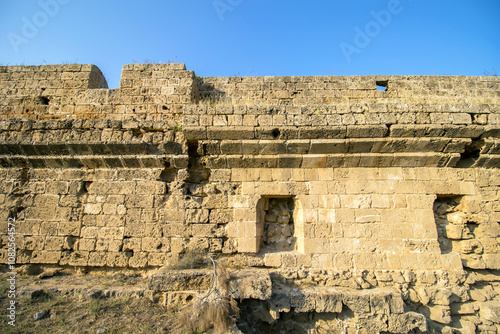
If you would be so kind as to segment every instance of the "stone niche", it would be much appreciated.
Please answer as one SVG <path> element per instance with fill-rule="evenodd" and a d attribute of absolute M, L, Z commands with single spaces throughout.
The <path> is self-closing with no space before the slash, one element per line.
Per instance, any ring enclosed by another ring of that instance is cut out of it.
<path fill-rule="evenodd" d="M 297 228 L 296 221 L 297 217 L 295 197 L 291 196 L 286 197 L 282 196 L 275 196 L 273 197 L 264 197 L 260 199 L 257 205 L 257 221 L 259 234 L 261 235 L 260 242 L 260 251 L 265 252 L 276 252 L 297 251 Z"/>

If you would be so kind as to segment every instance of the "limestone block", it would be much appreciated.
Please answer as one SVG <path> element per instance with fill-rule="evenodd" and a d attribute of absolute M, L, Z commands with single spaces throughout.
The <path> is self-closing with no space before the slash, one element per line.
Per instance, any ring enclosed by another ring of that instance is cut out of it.
<path fill-rule="evenodd" d="M 101 215 L 103 214 L 96 216 L 96 225 L 99 226 L 113 226 L 117 227 L 124 226 L 125 220 L 126 219 L 122 216 L 116 215 Z"/>
<path fill-rule="evenodd" d="M 122 239 L 124 235 L 124 227 L 99 227 L 97 233 L 97 238 L 102 239 Z"/>
<path fill-rule="evenodd" d="M 446 226 L 446 237 L 450 239 L 459 240 L 468 238 L 472 238 L 470 236 L 468 237 L 469 232 L 464 225 L 453 225 L 451 224 Z"/>
<path fill-rule="evenodd" d="M 282 256 L 282 266 L 286 268 L 290 268 L 297 267 L 297 259 L 296 254 L 283 253 Z"/>
<path fill-rule="evenodd" d="M 329 292 L 324 293 L 320 293 L 315 296 L 315 305 L 316 303 L 315 312 L 327 312 L 340 313 L 342 310 L 342 295 Z"/>
<path fill-rule="evenodd" d="M 460 193 L 466 195 L 476 195 L 476 188 L 473 182 L 461 182 L 460 185 Z"/>
<path fill-rule="evenodd" d="M 328 209 L 334 211 L 331 209 L 336 209 L 341 207 L 340 202 L 340 196 L 338 195 L 321 195 L 318 197 L 319 201 L 319 207 L 321 208 Z"/>
<path fill-rule="evenodd" d="M 282 263 L 282 254 L 280 253 L 266 253 L 264 257 L 264 262 L 265 266 L 270 267 L 281 267 Z"/>
<path fill-rule="evenodd" d="M 467 333 L 474 334 L 476 333 L 476 325 L 473 321 L 469 321 L 462 319 L 461 318 L 458 322 L 459 326 L 455 325 L 455 327 L 457 327 L 461 328 L 461 332 L 464 334 L 469 334 Z"/>
<path fill-rule="evenodd" d="M 246 170 L 244 169 L 232 169 L 231 172 L 231 181 L 234 182 L 238 182 L 247 181 L 246 176 Z"/>
<path fill-rule="evenodd" d="M 337 222 L 336 218 L 336 214 L 335 210 L 331 209 L 318 209 L 318 223 L 335 223 Z"/>
<path fill-rule="evenodd" d="M 384 125 L 347 125 L 347 138 L 379 138 L 384 137 L 387 132 L 387 127 Z"/>
<path fill-rule="evenodd" d="M 310 154 L 323 154 L 342 153 L 346 153 L 348 149 L 348 144 L 345 140 L 331 139 L 316 139 L 311 141 Z"/>
<path fill-rule="evenodd" d="M 399 314 L 404 312 L 403 307 L 404 303 L 400 295 L 394 294 L 387 291 L 378 291 L 370 295 L 370 308 L 373 313 L 378 314 L 384 314 L 388 315 L 393 314 Z"/>
<path fill-rule="evenodd" d="M 110 267 L 127 267 L 128 265 L 130 255 L 129 253 L 121 252 L 107 252 L 106 265 Z"/>
<path fill-rule="evenodd" d="M 296 265 L 299 267 L 303 267 L 307 268 L 311 267 L 312 263 L 311 259 L 311 255 L 307 254 L 300 254 L 296 253 L 295 255 L 296 261 Z"/>
<path fill-rule="evenodd" d="M 243 182 L 242 185 L 241 191 L 242 195 L 254 195 L 256 187 L 255 186 L 255 182 Z"/>
<path fill-rule="evenodd" d="M 375 209 L 356 209 L 354 210 L 355 216 L 355 222 L 358 223 L 371 223 L 380 222 L 381 220 L 381 216 L 379 211 Z"/>
<path fill-rule="evenodd" d="M 151 195 L 126 195 L 125 198 L 125 203 L 124 203 L 127 208 L 149 208 L 153 207 L 153 201 L 154 197 L 150 194 Z"/>
<path fill-rule="evenodd" d="M 222 224 L 226 224 L 232 221 L 237 218 L 233 218 L 234 216 L 233 210 L 229 209 L 212 209 L 210 212 L 209 216 L 209 220 L 211 223 Z M 255 219 L 254 217 L 253 220 Z"/>
<path fill-rule="evenodd" d="M 128 263 L 129 267 L 136 268 L 144 267 L 147 265 L 148 261 L 148 253 L 144 252 L 137 252 L 139 253 L 134 253 L 130 258 Z"/>
<path fill-rule="evenodd" d="M 375 208 L 382 208 L 387 209 L 392 207 L 393 203 L 392 199 L 393 197 L 389 195 L 383 195 L 373 194 L 372 196 L 371 194 L 372 203 L 372 207 Z"/>
<path fill-rule="evenodd" d="M 97 251 L 109 251 L 109 240 L 105 239 L 98 239 L 100 240 L 96 240 L 96 244 L 95 249 Z"/>
<path fill-rule="evenodd" d="M 155 194 L 165 194 L 166 192 L 166 185 L 164 182 L 150 181 L 138 181 L 136 185 L 136 193 L 139 194 L 146 194 L 150 195 Z"/>
<path fill-rule="evenodd" d="M 56 206 L 43 205 L 41 206 L 35 206 L 26 208 L 25 213 L 25 218 L 28 219 L 32 219 L 49 220 L 53 219 L 54 216 L 56 211 Z"/>
<path fill-rule="evenodd" d="M 491 302 L 480 303 L 479 305 L 480 311 L 480 315 L 481 319 L 487 320 L 497 324 L 500 324 L 500 303 L 497 301 L 489 301 Z"/>
<path fill-rule="evenodd" d="M 239 237 L 237 241 L 237 246 L 238 252 L 245 253 L 257 253 L 259 249 L 259 242 L 257 238 L 243 238 Z"/>
<path fill-rule="evenodd" d="M 181 238 L 175 237 L 176 238 L 171 238 L 171 252 L 176 253 L 181 253 L 184 251 L 185 251 L 187 244 L 189 240 L 185 238 Z"/>
<path fill-rule="evenodd" d="M 181 223 L 168 223 L 167 225 L 163 226 L 163 236 L 168 237 L 187 237 L 192 234 L 191 227 L 192 226 Z"/>
<path fill-rule="evenodd" d="M 461 259 L 464 267 L 475 269 L 486 269 L 487 267 L 485 263 L 482 259 L 481 255 L 472 254 L 468 255 L 465 254 L 461 256 Z"/>
<path fill-rule="evenodd" d="M 217 224 L 193 224 L 192 227 L 192 232 L 194 236 L 201 237 L 210 237 L 214 236 L 217 228 Z M 257 224 L 253 224 L 251 225 L 255 225 Z"/>
<path fill-rule="evenodd" d="M 102 208 L 102 204 L 100 203 L 90 203 L 86 204 L 84 211 L 86 214 L 90 214 L 97 215 L 101 212 Z"/>
<path fill-rule="evenodd" d="M 47 236 L 45 239 L 44 250 L 52 251 L 57 250 L 55 251 L 59 250 L 59 251 L 63 249 L 64 239 L 63 237 Z"/>
<path fill-rule="evenodd" d="M 389 331 L 393 333 L 407 333 L 417 328 L 424 333 L 427 329 L 427 325 L 425 316 L 421 314 L 414 312 L 407 312 L 407 313 L 391 315 L 389 317 Z"/>
<path fill-rule="evenodd" d="M 144 236 L 150 237 L 154 237 L 159 238 L 163 236 L 163 229 L 161 225 L 156 223 L 146 223 L 145 226 L 144 232 Z"/>
<path fill-rule="evenodd" d="M 107 261 L 107 253 L 105 252 L 91 252 L 89 253 L 88 264 L 90 266 L 105 266 Z"/>
<path fill-rule="evenodd" d="M 403 255 L 395 254 L 386 254 L 387 261 L 390 268 L 402 268 L 402 264 L 404 261 L 404 257 Z"/>
<path fill-rule="evenodd" d="M 167 259 L 167 255 L 163 253 L 148 253 L 148 263 L 147 261 L 148 266 L 159 267 L 166 264 Z"/>
<path fill-rule="evenodd" d="M 448 213 L 446 217 L 449 223 L 459 225 L 465 225 L 467 222 L 467 216 L 462 212 L 458 211 L 456 212 Z"/>
<path fill-rule="evenodd" d="M 331 254 L 312 254 L 311 257 L 311 267 L 314 268 L 333 268 L 333 255 Z"/>
<path fill-rule="evenodd" d="M 229 169 L 212 169 L 211 172 L 210 176 L 210 180 L 213 182 L 229 182 L 231 179 L 231 170 Z"/>
<path fill-rule="evenodd" d="M 277 169 L 273 169 L 272 172 L 272 181 L 290 181 L 290 180 L 292 176 L 291 171 L 289 168 L 279 168 Z"/>
<path fill-rule="evenodd" d="M 207 223 L 209 219 L 209 210 L 205 209 L 187 209 L 185 215 L 186 223 Z"/>
<path fill-rule="evenodd" d="M 476 238 L 480 239 L 485 238 L 495 238 L 500 237 L 500 224 L 496 223 L 482 223 L 484 224 L 481 224 L 474 230 L 474 234 Z"/>
<path fill-rule="evenodd" d="M 30 263 L 51 264 L 57 264 L 59 261 L 61 257 L 61 252 L 59 251 L 55 251 L 45 250 L 43 251 L 33 251 L 31 258 Z"/>
<path fill-rule="evenodd" d="M 84 251 L 92 251 L 95 249 L 96 241 L 95 239 L 80 239 L 78 242 L 78 246 L 74 248 L 77 250 Z"/>
<path fill-rule="evenodd" d="M 500 254 L 484 254 L 482 257 L 482 259 L 485 264 L 486 268 L 491 269 L 500 269 Z"/>
<path fill-rule="evenodd" d="M 370 295 L 366 294 L 351 292 L 347 292 L 342 295 L 342 301 L 344 305 L 345 305 L 354 312 L 360 314 L 365 314 L 371 312 L 370 303 Z"/>
<path fill-rule="evenodd" d="M 406 199 L 407 205 L 409 208 L 416 209 L 427 209 L 432 207 L 435 199 L 435 195 L 417 194 L 408 194 L 410 195 L 406 195 Z"/>
<path fill-rule="evenodd" d="M 336 209 L 335 212 L 336 219 L 336 223 L 351 223 L 355 221 L 355 210 L 353 209 Z"/>
<path fill-rule="evenodd" d="M 450 305 L 450 309 L 451 315 L 458 315 L 456 314 L 465 315 L 471 315 L 477 313 L 475 312 L 479 310 L 479 304 L 477 303 L 473 303 L 467 302 L 469 303 L 453 303 Z"/>
<path fill-rule="evenodd" d="M 33 202 L 33 206 L 48 207 L 54 207 L 58 205 L 59 199 L 59 195 L 43 194 L 41 195 L 36 195 L 34 198 Z"/>
<path fill-rule="evenodd" d="M 303 156 L 303 160 L 302 165 L 303 168 L 325 168 L 326 166 L 326 162 L 327 156 L 324 154 L 309 154 Z"/>
<path fill-rule="evenodd" d="M 68 182 L 60 181 L 50 181 L 45 184 L 46 193 L 57 194 L 61 195 L 64 194 L 68 193 Z"/>
<path fill-rule="evenodd" d="M 140 238 L 129 238 L 123 240 L 123 251 L 126 252 L 131 252 L 129 251 L 136 252 L 140 252 L 141 250 L 141 241 L 144 239 Z"/>
<path fill-rule="evenodd" d="M 59 264 L 60 265 L 82 266 L 87 266 L 88 264 L 89 252 L 85 251 L 76 251 L 72 252 L 63 252 L 60 259 Z"/>
<path fill-rule="evenodd" d="M 341 195 L 340 198 L 342 208 L 359 209 L 366 209 L 371 207 L 372 202 L 371 195 Z"/>
<path fill-rule="evenodd" d="M 254 169 L 254 175 L 253 179 L 256 181 L 268 182 L 272 181 L 272 169 L 271 169 L 258 168 Z M 246 174 L 249 176 L 249 173 Z"/>
<path fill-rule="evenodd" d="M 487 253 L 500 254 L 500 239 L 498 238 L 484 238 L 480 240 L 480 244 L 478 240 L 476 246 L 475 244 L 473 250 L 478 254 L 484 250 L 484 253 Z"/>
<path fill-rule="evenodd" d="M 444 324 L 450 324 L 451 322 L 451 316 L 450 307 L 448 306 L 444 306 L 436 305 L 434 306 L 424 306 L 419 309 L 419 311 L 420 311 L 424 314 L 430 319 L 439 323 Z"/>
<path fill-rule="evenodd" d="M 98 234 L 99 228 L 97 227 L 91 227 L 84 226 L 81 230 L 81 235 L 80 233 L 81 238 L 94 239 L 96 239 Z"/>
<path fill-rule="evenodd" d="M 79 236 L 80 234 L 81 223 L 79 222 L 62 222 L 59 224 L 58 231 L 58 235 L 63 236 Z"/>

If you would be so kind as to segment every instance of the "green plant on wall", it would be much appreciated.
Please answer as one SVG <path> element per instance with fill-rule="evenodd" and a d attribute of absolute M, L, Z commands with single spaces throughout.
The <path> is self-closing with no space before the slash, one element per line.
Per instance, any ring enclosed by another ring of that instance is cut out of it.
<path fill-rule="evenodd" d="M 182 130 L 182 125 L 181 125 L 176 122 L 175 123 L 174 125 L 170 125 L 168 126 L 168 130 L 175 132 L 173 133 L 177 132 L 181 132 Z"/>

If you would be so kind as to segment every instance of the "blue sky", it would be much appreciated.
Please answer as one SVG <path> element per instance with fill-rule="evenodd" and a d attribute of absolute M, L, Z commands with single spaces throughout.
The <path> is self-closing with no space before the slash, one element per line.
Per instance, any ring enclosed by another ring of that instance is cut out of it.
<path fill-rule="evenodd" d="M 118 88 L 121 68 L 125 64 L 139 62 L 182 62 L 199 76 L 330 75 L 412 74 L 417 75 L 483 75 L 484 71 L 500 71 L 500 0 L 318 0 L 314 1 L 254 0 L 167 0 L 160 1 L 59 0 L 0 0 L 0 65 L 30 65 L 73 63 L 95 64 L 103 71 L 111 88 Z"/>

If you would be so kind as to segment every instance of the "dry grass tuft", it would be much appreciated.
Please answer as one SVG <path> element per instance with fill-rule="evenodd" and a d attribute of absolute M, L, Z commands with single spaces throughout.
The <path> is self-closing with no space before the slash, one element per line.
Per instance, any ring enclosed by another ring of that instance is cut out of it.
<path fill-rule="evenodd" d="M 205 268 L 206 266 L 205 259 L 206 253 L 204 254 L 199 251 L 186 251 L 185 253 L 180 255 L 180 256 L 177 260 L 173 261 L 167 265 L 168 268 L 173 270 L 192 269 Z"/>
<path fill-rule="evenodd" d="M 228 296 L 228 283 L 230 276 L 223 266 L 211 259 L 214 266 L 214 276 L 211 288 L 205 295 L 196 297 L 191 306 L 186 308 L 180 312 L 176 328 L 180 331 L 186 331 L 190 333 L 205 332 L 213 326 L 215 334 L 228 333 L 230 329 L 235 323 L 239 314 L 239 309 L 236 301 Z"/>

